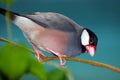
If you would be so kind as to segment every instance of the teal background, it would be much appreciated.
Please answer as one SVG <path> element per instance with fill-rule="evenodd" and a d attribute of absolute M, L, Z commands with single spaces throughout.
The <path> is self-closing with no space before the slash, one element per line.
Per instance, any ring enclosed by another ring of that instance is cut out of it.
<path fill-rule="evenodd" d="M 92 60 L 93 60 L 101 62 L 115 66 L 120 68 L 120 24 L 120 0 L 16 0 L 14 4 L 13 3 L 10 9 L 12 10 L 12 11 L 24 14 L 26 13 L 41 12 L 55 12 L 60 13 L 72 19 L 79 24 L 84 27 L 86 27 L 90 29 L 94 32 L 95 32 L 98 37 L 98 42 L 97 51 L 94 57 L 92 57 L 87 54 L 83 54 L 79 56 L 76 57 L 81 58 Z M 110 70 L 102 68 L 96 67 L 89 65 L 81 63 L 74 62 L 70 62 L 68 61 L 66 65 L 71 71 L 73 75 L 75 80 L 120 80 L 120 74 Z M 31 45 L 28 43 L 22 34 L 21 30 L 13 24 L 11 24 L 12 26 L 13 41 L 17 42 L 21 42 L 25 43 L 32 49 Z M 3 36 L 1 37 L 7 38 L 6 24 L 5 21 L 4 17 L 0 15 L 0 37 Z M 0 7 L 5 8 L 5 5 L 2 3 L 0 3 Z M 46 65 L 46 67 L 48 70 L 52 69 L 52 67 Z M 2 45 L 1 41 L 0 44 L 1 45 Z"/>

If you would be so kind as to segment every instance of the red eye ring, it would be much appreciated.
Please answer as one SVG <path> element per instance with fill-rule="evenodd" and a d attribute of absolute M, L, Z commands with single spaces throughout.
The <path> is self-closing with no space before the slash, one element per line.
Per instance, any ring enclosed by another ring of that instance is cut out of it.
<path fill-rule="evenodd" d="M 94 39 L 92 38 L 90 38 L 89 42 L 91 45 L 94 41 Z"/>

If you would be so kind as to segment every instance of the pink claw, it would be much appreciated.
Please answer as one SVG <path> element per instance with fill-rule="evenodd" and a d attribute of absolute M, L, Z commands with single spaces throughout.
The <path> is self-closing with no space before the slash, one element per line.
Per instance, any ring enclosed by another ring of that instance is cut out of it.
<path fill-rule="evenodd" d="M 63 63 L 62 56 L 58 56 L 58 57 L 60 61 L 60 65 L 63 66 L 66 64 L 66 60 L 65 59 Z"/>
<path fill-rule="evenodd" d="M 63 63 L 62 57 L 66 55 L 60 54 L 48 48 L 46 48 L 46 49 L 54 54 L 58 57 L 60 61 L 60 65 L 63 66 L 66 64 L 66 60 L 65 59 Z"/>
<path fill-rule="evenodd" d="M 42 52 L 39 51 L 37 46 L 36 45 L 32 43 L 34 49 L 36 53 L 36 57 L 39 62 L 40 60 L 40 55 L 45 56 Z"/>

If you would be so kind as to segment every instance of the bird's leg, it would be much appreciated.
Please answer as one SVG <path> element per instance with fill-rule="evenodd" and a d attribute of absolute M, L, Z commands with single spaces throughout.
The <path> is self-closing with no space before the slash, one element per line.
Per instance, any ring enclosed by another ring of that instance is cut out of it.
<path fill-rule="evenodd" d="M 39 51 L 37 46 L 36 45 L 32 43 L 32 45 L 36 53 L 36 57 L 39 62 L 40 60 L 40 55 L 45 56 L 42 52 Z"/>
<path fill-rule="evenodd" d="M 60 65 L 63 66 L 66 64 L 66 61 L 65 58 L 63 63 L 62 57 L 66 56 L 62 54 L 60 54 L 48 48 L 46 48 L 46 49 L 54 54 L 58 57 L 60 61 Z"/>
<path fill-rule="evenodd" d="M 57 55 L 60 61 L 60 65 L 63 66 L 66 64 L 66 61 L 65 58 L 63 63 L 62 56 L 63 55 Z"/>

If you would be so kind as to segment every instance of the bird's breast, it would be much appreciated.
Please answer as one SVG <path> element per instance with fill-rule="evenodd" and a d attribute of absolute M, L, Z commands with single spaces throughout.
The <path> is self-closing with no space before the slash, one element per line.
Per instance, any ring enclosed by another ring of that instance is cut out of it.
<path fill-rule="evenodd" d="M 31 35 L 31 38 L 34 43 L 39 47 L 45 49 L 49 48 L 50 49 L 54 51 L 59 53 L 64 54 L 64 50 L 67 44 L 68 40 L 68 33 L 67 33 L 60 31 L 50 29 L 46 29 L 42 32 L 39 32 L 34 35 Z"/>

